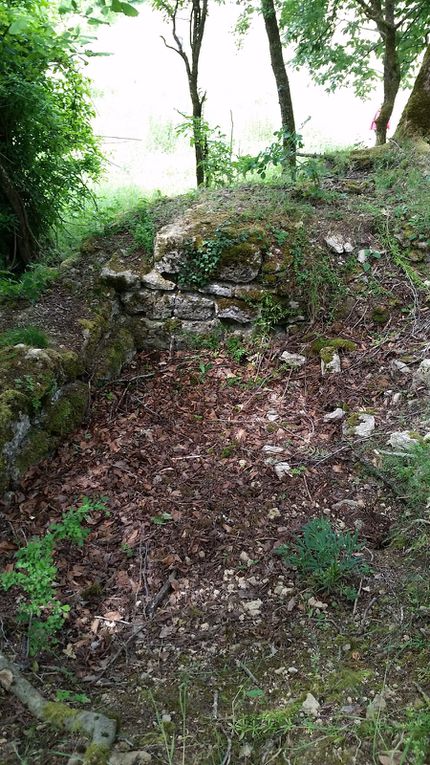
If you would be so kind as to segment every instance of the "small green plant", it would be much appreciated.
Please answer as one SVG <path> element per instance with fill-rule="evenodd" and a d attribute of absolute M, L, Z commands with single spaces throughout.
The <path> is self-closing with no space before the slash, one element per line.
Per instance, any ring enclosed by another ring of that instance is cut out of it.
<path fill-rule="evenodd" d="M 354 577 L 369 574 L 370 569 L 361 556 L 364 544 L 358 541 L 358 532 L 336 532 L 326 518 L 320 518 L 309 521 L 302 529 L 302 535 L 290 545 L 286 544 L 277 548 L 276 553 L 280 555 L 285 564 L 296 567 L 300 575 L 310 579 L 311 583 L 319 590 L 332 591 L 339 591 L 344 594 L 348 595 L 348 591 L 343 590 L 346 583 Z"/>
<path fill-rule="evenodd" d="M 18 621 L 27 625 L 29 654 L 33 656 L 57 641 L 55 635 L 62 627 L 71 607 L 57 600 L 55 586 L 58 572 L 55 562 L 55 551 L 60 542 L 69 541 L 82 546 L 90 531 L 82 527 L 83 522 L 91 512 L 105 510 L 105 500 L 94 502 L 86 497 L 78 507 L 69 509 L 63 516 L 60 522 L 51 524 L 44 536 L 31 539 L 26 546 L 19 549 L 15 554 L 16 562 L 13 570 L 0 574 L 0 586 L 7 591 L 13 587 L 19 587 L 25 596 L 18 603 Z"/>
<path fill-rule="evenodd" d="M 202 383 L 204 382 L 208 373 L 212 368 L 213 367 L 212 363 L 199 362 L 199 382 Z"/>
<path fill-rule="evenodd" d="M 24 299 L 34 303 L 41 294 L 58 275 L 58 270 L 41 263 L 38 263 L 28 268 L 20 278 L 16 278 L 12 273 L 6 271 L 0 272 L 0 302 L 4 300 Z"/>
<path fill-rule="evenodd" d="M 311 317 L 315 318 L 322 308 L 326 307 L 329 318 L 333 318 L 333 314 L 346 295 L 346 288 L 341 276 L 334 269 L 328 256 L 323 254 L 316 258 L 308 244 L 308 238 L 305 230 L 301 227 L 297 232 L 296 237 L 291 249 L 293 260 L 292 267 L 297 284 L 303 291 L 305 301 L 309 308 Z"/>
<path fill-rule="evenodd" d="M 183 135 L 189 138 L 190 146 L 201 145 L 203 158 L 201 163 L 204 179 L 204 186 L 209 187 L 222 187 L 232 183 L 235 173 L 235 165 L 232 159 L 232 141 L 228 142 L 226 137 L 219 126 L 211 127 L 205 119 L 181 114 L 185 121 L 176 127 L 177 136 Z"/>
<path fill-rule="evenodd" d="M 428 701 L 421 709 L 413 708 L 406 709 L 406 723 L 404 731 L 404 738 L 401 757 L 398 765 L 406 765 L 406 763 L 411 762 L 415 765 L 425 765 L 429 762 L 430 752 L 430 705 Z"/>
<path fill-rule="evenodd" d="M 285 324 L 291 314 L 290 308 L 286 305 L 284 300 L 274 295 L 267 293 L 262 296 L 255 304 L 259 306 L 260 315 L 255 324 L 255 328 L 257 335 L 266 336 L 273 330 L 275 326 Z"/>
<path fill-rule="evenodd" d="M 298 148 L 303 146 L 302 136 L 282 129 L 277 131 L 273 135 L 275 140 L 267 147 L 261 151 L 256 156 L 248 155 L 239 156 L 234 163 L 236 171 L 245 178 L 247 175 L 256 173 L 262 180 L 266 180 L 269 168 L 279 168 L 284 171 L 288 165 L 289 153 L 288 146 Z"/>
<path fill-rule="evenodd" d="M 150 211 L 148 203 L 144 200 L 139 204 L 139 214 L 138 219 L 134 227 L 133 234 L 135 242 L 137 246 L 143 248 L 146 254 L 153 255 L 155 232 L 155 227 L 153 218 Z"/>
<path fill-rule="evenodd" d="M 226 351 L 231 358 L 238 363 L 242 363 L 246 359 L 247 355 L 247 350 L 243 344 L 243 339 L 234 335 L 227 338 L 225 342 Z"/>
<path fill-rule="evenodd" d="M 127 558 L 131 558 L 135 556 L 135 552 L 131 546 L 130 548 L 130 545 L 126 543 L 122 543 L 120 546 L 121 551 L 125 554 Z"/>
<path fill-rule="evenodd" d="M 151 521 L 156 525 L 165 525 L 171 521 L 172 519 L 172 515 L 167 512 L 162 513 L 162 514 L 151 517 Z"/>
<path fill-rule="evenodd" d="M 259 741 L 268 737 L 272 737 L 284 735 L 290 732 L 294 727 L 294 719 L 299 711 L 297 705 L 292 705 L 288 707 L 247 714 L 237 718 L 234 723 L 234 732 L 238 735 L 240 739 L 247 738 L 254 741 Z"/>
<path fill-rule="evenodd" d="M 61 702 L 68 702 L 82 704 L 86 704 L 90 702 L 90 698 L 86 694 L 82 693 L 78 693 L 71 691 L 63 689 L 58 689 L 55 695 L 56 701 Z"/>
<path fill-rule="evenodd" d="M 178 284 L 182 287 L 190 287 L 199 289 L 205 285 L 214 274 L 225 251 L 247 240 L 247 234 L 243 233 L 236 236 L 231 236 L 228 232 L 229 223 L 225 222 L 216 229 L 212 237 L 197 245 L 192 239 L 185 243 L 186 260 L 179 274 Z"/>
<path fill-rule="evenodd" d="M 0 347 L 4 347 L 11 346 L 23 343 L 24 344 L 36 348 L 46 348 L 49 344 L 48 338 L 44 332 L 36 327 L 30 326 L 25 327 L 19 327 L 5 331 L 4 333 L 0 334 Z"/>
<path fill-rule="evenodd" d="M 383 454 L 383 469 L 388 475 L 401 489 L 403 495 L 412 508 L 419 512 L 428 506 L 430 498 L 430 443 L 425 442 L 413 444 L 405 453 L 397 452 L 391 455 Z"/>

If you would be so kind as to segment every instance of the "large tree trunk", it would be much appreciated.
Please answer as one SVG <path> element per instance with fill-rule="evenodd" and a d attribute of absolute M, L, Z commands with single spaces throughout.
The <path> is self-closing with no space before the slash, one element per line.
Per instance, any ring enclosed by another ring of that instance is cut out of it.
<path fill-rule="evenodd" d="M 423 61 L 410 96 L 401 116 L 395 135 L 396 140 L 403 140 L 407 138 L 422 140 L 430 142 L 430 45 L 426 51 Z"/>
<path fill-rule="evenodd" d="M 383 27 L 380 31 L 384 39 L 384 94 L 383 103 L 376 121 L 376 145 L 386 144 L 387 138 L 387 132 L 388 124 L 392 114 L 396 98 L 399 88 L 401 78 L 397 47 L 397 34 L 394 19 L 394 2 L 387 2 L 385 23 Z"/>
<path fill-rule="evenodd" d="M 276 83 L 281 114 L 282 127 L 283 131 L 287 134 L 284 139 L 284 145 L 286 158 L 293 172 L 295 171 L 296 157 L 295 120 L 288 76 L 283 57 L 283 51 L 279 28 L 274 4 L 273 0 L 261 0 L 261 8 L 264 19 L 270 50 L 271 64 Z"/>

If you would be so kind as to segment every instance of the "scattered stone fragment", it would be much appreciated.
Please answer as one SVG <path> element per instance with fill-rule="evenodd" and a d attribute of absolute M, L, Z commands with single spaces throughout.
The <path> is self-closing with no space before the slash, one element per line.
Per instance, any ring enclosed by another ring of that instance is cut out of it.
<path fill-rule="evenodd" d="M 290 666 L 289 668 L 288 666 L 287 672 L 290 674 L 295 674 L 299 672 L 299 670 L 294 666 Z"/>
<path fill-rule="evenodd" d="M 408 375 L 411 371 L 408 365 L 405 363 L 397 359 L 393 359 L 390 364 L 391 369 L 395 372 L 399 372 L 404 375 Z"/>
<path fill-rule="evenodd" d="M 422 385 L 430 389 L 430 359 L 424 359 L 414 373 L 413 378 L 413 386 L 418 387 Z"/>
<path fill-rule="evenodd" d="M 337 421 L 343 419 L 345 416 L 345 411 L 341 408 L 336 408 L 336 409 L 329 413 L 324 416 L 324 422 L 328 422 Z"/>
<path fill-rule="evenodd" d="M 367 260 L 368 254 L 367 256 L 368 250 L 364 249 L 361 249 L 358 253 L 357 257 L 357 261 L 362 264 L 363 264 L 368 261 Z"/>
<path fill-rule="evenodd" d="M 285 448 L 277 446 L 268 444 L 269 445 L 265 445 L 262 447 L 262 451 L 269 454 L 279 454 L 283 452 Z"/>
<path fill-rule="evenodd" d="M 281 480 L 287 476 L 291 476 L 291 467 L 289 463 L 285 462 L 279 462 L 274 466 L 275 472 L 278 478 Z"/>
<path fill-rule="evenodd" d="M 330 234 L 324 241 L 331 251 L 339 255 L 344 253 L 345 249 L 345 243 L 342 235 L 338 234 Z"/>
<path fill-rule="evenodd" d="M 319 715 L 320 705 L 318 701 L 309 691 L 302 705 L 302 709 L 305 714 L 309 716 L 316 717 Z"/>
<path fill-rule="evenodd" d="M 269 520 L 273 520 L 280 517 L 281 515 L 279 508 L 275 507 L 270 509 L 269 508 L 268 515 Z"/>
<path fill-rule="evenodd" d="M 375 428 L 375 418 L 373 415 L 366 413 L 355 413 L 346 420 L 343 426 L 343 434 L 346 436 L 357 436 L 363 438 L 369 438 Z"/>
<path fill-rule="evenodd" d="M 343 508 L 343 507 L 347 507 L 352 509 L 356 509 L 360 507 L 361 507 L 360 503 L 354 500 L 344 499 L 332 505 L 332 510 L 337 511 Z"/>
<path fill-rule="evenodd" d="M 239 758 L 241 759 L 245 759 L 250 757 L 253 751 L 253 747 L 250 744 L 246 743 L 240 748 L 239 753 Z"/>
<path fill-rule="evenodd" d="M 391 434 L 388 440 L 388 445 L 398 450 L 403 451 L 408 451 L 420 441 L 408 431 L 396 431 Z"/>
<path fill-rule="evenodd" d="M 313 597 L 310 597 L 307 602 L 309 606 L 315 608 L 319 610 L 325 610 L 328 608 L 328 604 L 324 603 L 325 602 L 320 601 Z"/>
<path fill-rule="evenodd" d="M 382 694 L 376 694 L 372 701 L 369 704 L 366 711 L 366 719 L 373 720 L 379 717 L 380 713 L 384 711 L 387 705 L 385 700 Z"/>
<path fill-rule="evenodd" d="M 260 598 L 255 600 L 247 601 L 243 603 L 243 608 L 253 617 L 258 617 L 261 613 L 262 601 Z"/>
<path fill-rule="evenodd" d="M 272 410 L 270 410 L 267 414 L 267 418 L 270 422 L 274 422 L 278 420 L 280 417 L 280 416 L 276 411 Z"/>
<path fill-rule="evenodd" d="M 299 368 L 306 363 L 306 357 L 302 355 L 288 352 L 289 351 L 284 351 L 279 358 L 289 367 L 294 369 L 295 368 Z"/>
<path fill-rule="evenodd" d="M 341 365 L 340 356 L 333 347 L 328 346 L 324 347 L 320 350 L 321 366 L 321 371 L 323 377 L 327 374 L 335 374 L 341 372 Z"/>

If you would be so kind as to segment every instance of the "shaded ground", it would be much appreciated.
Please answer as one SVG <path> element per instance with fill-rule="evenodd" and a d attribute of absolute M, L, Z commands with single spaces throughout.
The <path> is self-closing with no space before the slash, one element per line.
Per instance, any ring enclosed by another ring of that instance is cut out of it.
<path fill-rule="evenodd" d="M 405 320 L 373 339 L 365 327 L 352 333 L 358 350 L 342 355 L 342 373 L 321 378 L 319 356 L 310 355 L 305 366 L 294 372 L 277 360 L 282 350 L 309 352 L 309 343 L 299 337 L 248 346 L 240 363 L 223 347 L 138 356 L 119 380 L 99 391 L 88 423 L 60 448 L 56 458 L 29 472 L 3 513 L 5 551 L 43 529 L 83 496 L 106 497 L 109 515 L 92 514 L 90 537 L 82 550 L 65 546 L 59 557 L 59 597 L 71 605 L 71 617 L 55 655 L 41 660 L 37 674 L 45 684 L 87 693 L 95 704 L 122 716 L 122 748 L 144 748 L 157 763 L 375 762 L 399 740 L 391 715 L 417 698 L 427 679 L 426 615 L 428 592 L 418 565 L 408 574 L 404 552 L 387 546 L 388 531 L 405 510 L 389 489 L 367 471 L 363 462 L 373 461 L 371 446 L 343 440 L 340 423 L 324 423 L 323 416 L 339 405 L 374 412 L 377 425 L 375 445 L 385 443 L 388 433 L 423 419 L 423 400 L 406 394 L 403 404 L 392 405 L 392 395 L 406 384 L 391 371 L 390 362 L 408 348 L 409 360 L 421 360 L 426 327 L 425 312 L 412 330 Z M 374 573 L 359 584 L 359 594 L 354 604 L 334 595 L 308 602 L 314 595 L 274 554 L 274 549 L 294 536 L 311 516 L 331 518 L 337 529 L 360 529 Z M 2 763 L 61 763 L 76 743 L 45 739 L 46 727 L 33 725 L 18 706 L 8 703 Z M 14 595 L 2 593 L 3 636 L 26 667 L 27 659 L 14 624 Z M 375 725 L 366 719 L 366 709 L 374 695 L 386 689 L 387 723 Z M 322 705 L 318 719 L 302 717 L 301 702 L 310 690 Z M 176 577 L 170 593 L 150 616 L 144 612 L 174 570 Z M 294 474 L 279 480 L 270 461 L 288 461 Z M 288 710 L 274 721 L 267 710 Z"/>

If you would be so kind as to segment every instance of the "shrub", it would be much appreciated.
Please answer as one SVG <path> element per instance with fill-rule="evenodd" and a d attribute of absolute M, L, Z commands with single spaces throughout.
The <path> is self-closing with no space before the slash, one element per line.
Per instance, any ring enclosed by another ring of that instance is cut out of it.
<path fill-rule="evenodd" d="M 89 194 L 87 179 L 96 178 L 100 169 L 100 156 L 91 123 L 94 113 L 91 103 L 88 82 L 82 75 L 79 67 L 83 52 L 78 32 L 69 28 L 60 33 L 57 5 L 46 0 L 8 0 L 0 7 L 0 37 L 2 41 L 2 54 L 0 60 L 0 259 L 10 268 L 20 271 L 34 259 L 49 236 L 53 225 L 59 222 L 68 207 L 80 207 Z"/>
<path fill-rule="evenodd" d="M 10 300 L 23 299 L 35 302 L 50 283 L 56 279 L 58 275 L 58 271 L 41 263 L 30 266 L 20 278 L 16 278 L 11 272 L 4 272 L 0 279 L 0 302 L 3 300 Z"/>
<path fill-rule="evenodd" d="M 418 511 L 428 506 L 430 498 L 430 443 L 426 442 L 416 444 L 402 454 L 398 452 L 392 455 L 384 454 L 383 469 L 390 477 L 403 494 L 407 502 Z"/>
<path fill-rule="evenodd" d="M 296 567 L 300 575 L 308 578 L 319 590 L 332 591 L 337 590 L 346 595 L 352 594 L 352 589 L 345 587 L 345 583 L 357 576 L 369 574 L 370 569 L 361 556 L 363 545 L 358 539 L 358 532 L 336 532 L 326 518 L 313 519 L 303 526 L 301 537 L 297 538 L 291 545 L 281 545 L 276 551 L 287 565 Z"/>

